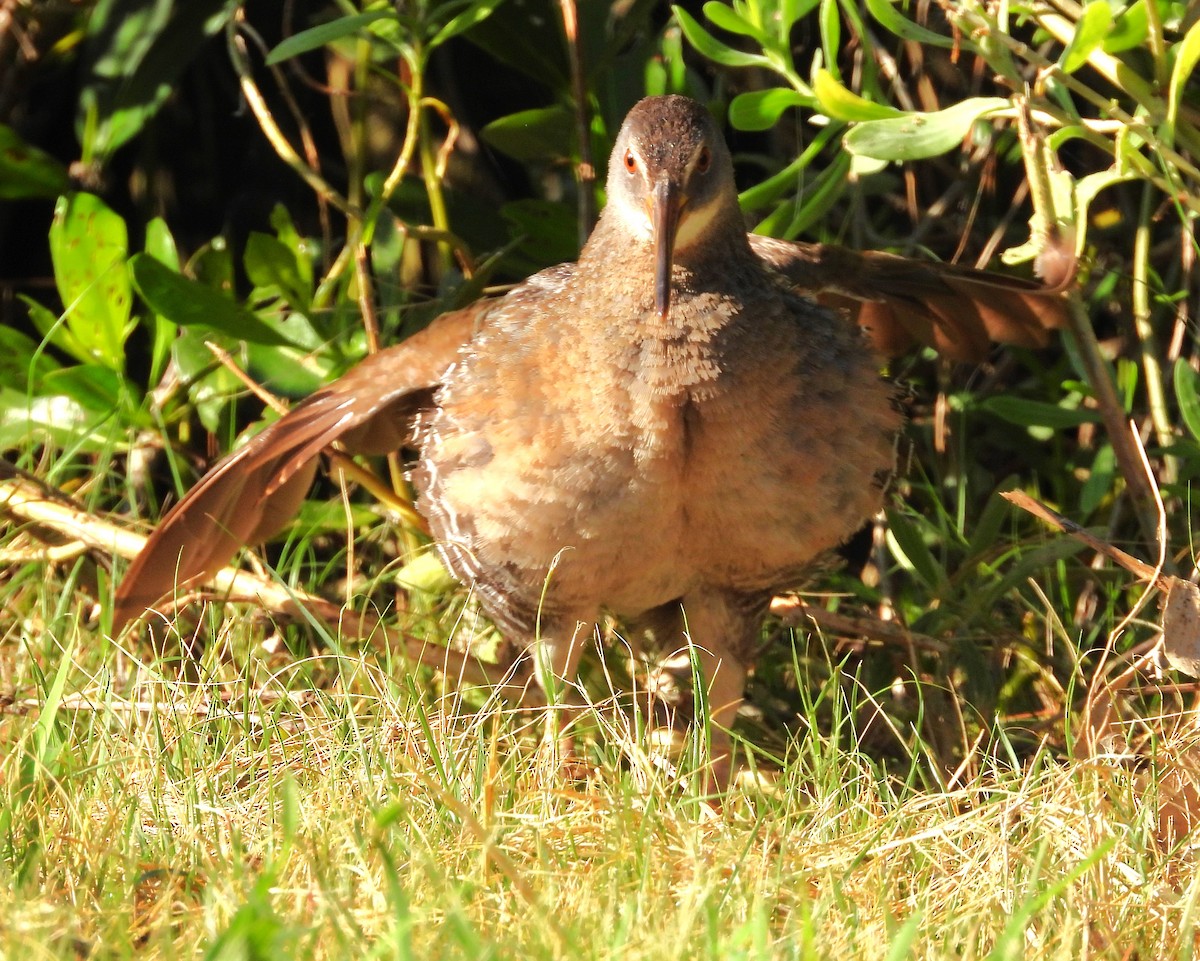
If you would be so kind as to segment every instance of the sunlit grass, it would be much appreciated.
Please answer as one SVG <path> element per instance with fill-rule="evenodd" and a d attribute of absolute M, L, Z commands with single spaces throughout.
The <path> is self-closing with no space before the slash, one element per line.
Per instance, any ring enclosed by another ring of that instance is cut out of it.
<path fill-rule="evenodd" d="M 1196 895 L 1187 850 L 1166 851 L 1157 834 L 1145 774 L 1067 760 L 1049 749 L 1019 761 L 1000 730 L 965 778 L 945 790 L 927 786 L 947 778 L 915 737 L 907 770 L 871 755 L 857 726 L 868 713 L 851 682 L 817 715 L 802 717 L 775 783 L 733 793 L 721 803 L 645 761 L 630 724 L 601 702 L 590 726 L 610 736 L 585 739 L 575 779 L 565 779 L 537 742 L 528 718 L 480 694 L 473 707 L 451 692 L 440 698 L 431 677 L 382 664 L 379 651 L 295 657 L 264 651 L 241 620 L 201 663 L 209 682 L 177 684 L 137 650 L 120 650 L 78 618 L 51 615 L 34 634 L 35 612 L 62 612 L 57 585 L 36 589 L 18 575 L 4 589 L 25 615 L 3 620 L 3 677 L 14 698 L 0 724 L 0 891 L 0 955 L 7 957 L 225 958 L 590 957 L 646 958 L 1191 956 Z"/>

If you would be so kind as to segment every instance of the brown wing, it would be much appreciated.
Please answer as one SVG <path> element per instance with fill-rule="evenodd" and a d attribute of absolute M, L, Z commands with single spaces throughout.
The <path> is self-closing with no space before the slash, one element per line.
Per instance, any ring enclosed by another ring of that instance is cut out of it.
<path fill-rule="evenodd" d="M 790 242 L 751 234 L 751 246 L 763 261 L 803 292 L 822 303 L 847 310 L 867 334 L 875 348 L 887 357 L 897 355 L 917 344 L 929 345 L 953 360 L 976 361 L 986 356 L 992 341 L 1026 346 L 1045 346 L 1049 331 L 1067 325 L 1069 304 L 1060 296 L 1063 285 L 1051 288 L 1030 281 L 956 265 L 927 263 L 880 252 L 857 252 L 835 246 Z"/>
<path fill-rule="evenodd" d="M 414 415 L 431 401 L 432 393 L 476 328 L 487 303 L 481 303 L 441 316 L 426 329 L 399 344 L 369 357 L 336 381 L 313 394 L 234 453 L 219 463 L 166 515 L 124 577 L 114 600 L 113 634 L 178 588 L 213 577 L 242 546 L 270 538 L 294 515 L 310 486 L 320 452 L 339 440 L 353 453 L 381 453 L 397 449 L 406 437 Z"/>

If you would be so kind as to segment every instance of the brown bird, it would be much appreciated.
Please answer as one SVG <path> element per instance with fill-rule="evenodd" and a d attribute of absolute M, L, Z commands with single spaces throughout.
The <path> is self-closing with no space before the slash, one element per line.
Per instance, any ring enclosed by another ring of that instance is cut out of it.
<path fill-rule="evenodd" d="M 880 506 L 902 420 L 870 344 L 892 351 L 916 342 L 932 343 L 954 358 L 974 358 L 994 339 L 1034 345 L 1065 320 L 1065 304 L 1040 286 L 964 269 L 921 265 L 901 258 L 748 236 L 739 210 L 729 151 L 707 111 L 689 98 L 670 96 L 645 99 L 629 111 L 610 159 L 607 206 L 577 262 L 544 270 L 496 301 L 446 315 L 401 344 L 379 352 L 312 396 L 215 467 L 166 517 L 122 581 L 114 606 L 114 632 L 177 588 L 210 578 L 241 546 L 271 537 L 298 508 L 322 451 L 335 441 L 360 454 L 415 447 L 418 502 L 450 571 L 471 586 L 503 634 L 532 650 L 542 687 L 570 692 L 591 629 L 606 612 L 698 652 L 716 732 L 728 730 L 742 698 L 746 672 L 770 598 L 792 584 L 815 556 L 838 545 Z M 720 733 L 713 754 L 727 756 L 728 743 Z M 852 303 L 867 334 L 846 317 Z"/>

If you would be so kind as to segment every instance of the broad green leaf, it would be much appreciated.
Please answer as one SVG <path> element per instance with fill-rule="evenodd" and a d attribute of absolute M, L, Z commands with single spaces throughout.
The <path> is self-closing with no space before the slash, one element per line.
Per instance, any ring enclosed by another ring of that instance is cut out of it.
<path fill-rule="evenodd" d="M 439 594 L 444 593 L 453 583 L 453 578 L 449 574 L 436 551 L 429 550 L 417 555 L 396 572 L 395 581 L 401 588 Z"/>
<path fill-rule="evenodd" d="M 1081 489 L 1080 494 L 1079 510 L 1082 517 L 1088 517 L 1114 492 L 1116 479 L 1116 461 L 1114 449 L 1106 442 L 1096 451 L 1088 476 Z"/>
<path fill-rule="evenodd" d="M 827 143 L 841 134 L 842 126 L 835 123 L 819 128 L 802 154 L 781 170 L 767 179 L 741 193 L 738 201 L 744 209 L 750 211 L 762 209 L 787 194 L 797 192 L 809 179 L 805 172 L 822 153 Z"/>
<path fill-rule="evenodd" d="M 851 161 L 850 155 L 843 152 L 837 155 L 826 168 L 807 180 L 804 194 L 799 202 L 786 202 L 782 204 L 755 227 L 755 232 L 777 237 L 794 238 L 822 219 L 846 188 L 846 177 Z"/>
<path fill-rule="evenodd" d="M 789 39 L 791 30 L 795 23 L 812 12 L 822 0 L 782 0 L 778 7 L 778 18 L 780 37 L 784 39 Z"/>
<path fill-rule="evenodd" d="M 943 110 L 930 113 L 907 113 L 900 116 L 862 123 L 848 132 L 843 141 L 846 149 L 854 153 L 882 160 L 903 161 L 927 158 L 944 153 L 962 143 L 976 121 L 990 113 L 1010 106 L 1003 98 L 971 98 Z"/>
<path fill-rule="evenodd" d="M 894 0 L 866 0 L 866 5 L 871 16 L 885 28 L 902 39 L 914 41 L 923 44 L 948 48 L 955 46 L 955 40 L 929 30 L 909 20 L 900 13 Z"/>
<path fill-rule="evenodd" d="M 202 283 L 216 290 L 232 292 L 234 288 L 234 262 L 224 237 L 218 236 L 200 248 L 188 261 L 187 270 L 189 274 Z"/>
<path fill-rule="evenodd" d="M 819 66 L 818 69 L 834 71 L 835 77 L 840 59 L 839 54 L 842 49 L 842 9 L 837 0 L 822 0 L 818 19 L 821 42 L 821 50 L 826 66 Z M 818 66 L 815 56 L 813 66 Z M 851 30 L 855 29 L 852 23 Z"/>
<path fill-rule="evenodd" d="M 146 322 L 152 329 L 151 365 L 148 383 L 154 384 L 159 382 L 169 360 L 170 346 L 177 333 L 177 326 L 161 315 L 155 314 L 147 317 Z M 173 236 L 162 218 L 154 218 L 146 225 L 145 252 L 170 269 L 176 271 L 180 269 L 179 257 Z"/>
<path fill-rule="evenodd" d="M 573 115 L 566 107 L 557 106 L 527 110 L 502 117 L 486 125 L 480 132 L 481 137 L 491 145 L 507 155 L 521 161 L 545 160 L 558 161 L 571 155 L 571 146 L 575 141 L 575 127 Z"/>
<path fill-rule="evenodd" d="M 444 43 L 448 40 L 471 29 L 489 17 L 502 0 L 475 0 L 468 8 L 454 17 L 439 30 L 428 42 L 428 48 L 432 49 Z"/>
<path fill-rule="evenodd" d="M 60 366 L 36 341 L 12 327 L 0 324 L 0 386 L 38 394 L 42 379 Z"/>
<path fill-rule="evenodd" d="M 1100 419 L 1098 412 L 1086 409 L 1075 409 L 1017 397 L 999 395 L 987 398 L 977 405 L 978 409 L 986 411 L 1010 423 L 1024 427 L 1047 427 L 1055 430 L 1074 427 L 1089 423 L 1097 423 Z"/>
<path fill-rule="evenodd" d="M 228 425 L 225 416 L 230 401 L 246 388 L 237 377 L 217 361 L 205 342 L 214 338 L 212 333 L 198 328 L 183 328 L 172 344 L 172 354 L 181 377 L 187 385 L 188 400 L 195 409 L 201 423 L 210 433 L 219 434 Z"/>
<path fill-rule="evenodd" d="M 93 194 L 75 193 L 59 198 L 50 232 L 50 248 L 57 288 L 65 309 L 66 325 L 86 355 L 80 359 L 100 362 L 114 370 L 122 370 L 124 366 L 123 348 L 132 306 L 132 296 L 125 264 L 127 253 L 127 232 L 124 220 Z"/>
<path fill-rule="evenodd" d="M 266 59 L 267 65 L 274 65 L 303 53 L 318 49 L 328 44 L 357 33 L 368 25 L 386 17 L 395 18 L 395 10 L 389 7 L 382 7 L 371 11 L 344 17 L 303 30 L 282 41 L 271 50 Z"/>
<path fill-rule="evenodd" d="M 1191 26 L 1184 38 L 1175 48 L 1175 61 L 1172 69 L 1169 89 L 1167 123 L 1169 127 L 1174 128 L 1182 96 L 1200 58 L 1200 20 Z"/>
<path fill-rule="evenodd" d="M 1148 13 L 1146 7 L 1146 0 L 1139 0 L 1129 6 L 1117 16 L 1103 44 L 1105 53 L 1114 54 L 1141 47 L 1146 41 L 1148 34 Z"/>
<path fill-rule="evenodd" d="M 863 122 L 904 116 L 903 112 L 889 105 L 875 103 L 865 99 L 854 93 L 838 82 L 828 70 L 820 69 L 814 77 L 813 90 L 822 112 L 832 118 L 849 122 Z"/>
<path fill-rule="evenodd" d="M 90 76 L 81 92 L 76 123 L 85 158 L 105 158 L 139 132 L 170 95 L 180 74 L 204 48 L 206 39 L 221 31 L 237 4 L 232 0 L 101 0 L 94 6 L 88 26 L 87 64 Z"/>
<path fill-rule="evenodd" d="M 24 392 L 0 386 L 0 449 L 13 449 L 36 443 L 49 442 L 59 447 L 72 447 L 93 453 L 111 444 L 111 440 L 94 434 L 91 428 L 97 417 L 70 398 L 60 395 L 29 395 Z"/>
<path fill-rule="evenodd" d="M 732 33 L 753 38 L 762 46 L 766 46 L 766 38 L 762 31 L 739 13 L 729 6 L 716 0 L 709 0 L 703 6 L 702 10 L 707 19 L 717 27 Z"/>
<path fill-rule="evenodd" d="M 299 263 L 296 254 L 277 238 L 259 232 L 251 232 L 247 240 L 244 256 L 244 263 L 248 278 L 258 287 L 276 287 L 295 309 L 305 311 L 309 309 L 312 295 L 311 272 L 305 272 L 305 265 Z"/>
<path fill-rule="evenodd" d="M 66 167 L 49 154 L 27 143 L 10 127 L 0 124 L 0 199 L 12 199 L 34 197 L 55 197 L 67 191 L 70 182 Z"/>
<path fill-rule="evenodd" d="M 288 338 L 297 346 L 285 347 L 248 343 L 246 349 L 249 370 L 255 379 L 268 385 L 272 391 L 290 397 L 307 396 L 345 371 L 347 354 L 353 362 L 362 357 L 353 353 L 354 341 L 340 342 L 337 346 L 342 349 L 332 349 L 304 314 L 292 313 L 285 319 L 264 321 L 287 329 Z"/>
<path fill-rule="evenodd" d="M 1068 74 L 1073 73 L 1086 64 L 1093 51 L 1100 47 L 1111 31 L 1113 21 L 1111 9 L 1107 0 L 1091 0 L 1084 9 L 1077 22 L 1070 41 L 1065 48 L 1059 61 L 1061 69 Z"/>
<path fill-rule="evenodd" d="M 123 418 L 131 418 L 143 426 L 150 426 L 145 416 L 138 416 L 140 412 L 137 404 L 132 403 L 123 378 L 109 368 L 94 364 L 81 364 L 63 368 L 48 375 L 43 382 L 43 393 L 49 395 L 59 395 L 69 398 L 85 410 L 106 416 L 119 411 Z"/>
<path fill-rule="evenodd" d="M 888 540 L 894 554 L 901 565 L 915 574 L 931 589 L 938 590 L 946 584 L 947 580 L 946 572 L 936 559 L 923 539 L 916 523 L 916 519 L 898 510 L 888 509 L 887 513 L 888 519 Z"/>
<path fill-rule="evenodd" d="M 88 363 L 93 359 L 88 349 L 74 337 L 63 318 L 26 295 L 18 295 L 20 300 L 26 305 L 30 321 L 43 339 L 77 360 Z"/>
<path fill-rule="evenodd" d="M 551 90 L 567 91 L 570 81 L 570 70 L 562 39 L 561 26 L 558 15 L 531 16 L 515 3 L 488 18 L 471 31 L 470 42 L 479 46 L 499 61 Z M 595 69 L 595 61 L 589 59 L 590 68 Z M 584 16 L 589 4 L 579 11 Z"/>
<path fill-rule="evenodd" d="M 725 45 L 711 34 L 680 6 L 673 5 L 672 9 L 686 38 L 702 56 L 724 66 L 735 67 L 760 67 L 772 69 L 771 61 L 765 56 L 747 53 Z"/>
<path fill-rule="evenodd" d="M 729 105 L 729 120 L 732 126 L 740 130 L 751 131 L 767 130 L 774 126 L 785 111 L 790 108 L 811 106 L 812 101 L 792 89 L 784 88 L 773 88 L 765 90 L 738 94 Z"/>
<path fill-rule="evenodd" d="M 522 235 L 519 249 L 530 256 L 539 269 L 551 263 L 557 263 L 574 259 L 578 254 L 579 241 L 578 226 L 574 211 L 565 204 L 533 199 L 505 203 L 501 208 L 501 216 Z"/>
<path fill-rule="evenodd" d="M 146 254 L 137 254 L 129 262 L 134 283 L 140 295 L 154 311 L 183 327 L 200 326 L 220 331 L 240 340 L 287 346 L 291 342 L 261 320 L 258 316 L 220 292 L 171 270 Z"/>
<path fill-rule="evenodd" d="M 177 271 L 181 268 L 176 244 L 168 226 L 162 218 L 156 217 L 150 220 L 146 227 L 145 246 L 145 252 L 170 269 Z"/>
<path fill-rule="evenodd" d="M 970 537 L 967 549 L 967 558 L 978 559 L 983 555 L 992 553 L 1003 527 L 1010 522 L 1012 514 L 1012 505 L 1001 496 L 1003 492 L 1007 492 L 1019 486 L 1019 478 L 1015 475 L 1010 475 L 999 482 L 993 490 L 970 532 Z"/>
<path fill-rule="evenodd" d="M 1174 389 L 1182 420 L 1194 439 L 1200 440 L 1200 391 L 1198 391 L 1198 375 L 1182 356 L 1175 361 L 1173 376 Z"/>

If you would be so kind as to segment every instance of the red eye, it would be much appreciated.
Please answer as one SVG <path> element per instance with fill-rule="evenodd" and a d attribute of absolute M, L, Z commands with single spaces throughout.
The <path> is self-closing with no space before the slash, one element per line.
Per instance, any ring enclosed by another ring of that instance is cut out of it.
<path fill-rule="evenodd" d="M 707 146 L 701 148 L 696 160 L 696 170 L 702 174 L 707 172 L 711 164 L 711 152 Z"/>
<path fill-rule="evenodd" d="M 624 156 L 624 163 L 626 170 L 630 173 L 636 173 L 638 166 L 637 160 L 631 150 L 627 150 Z"/>

